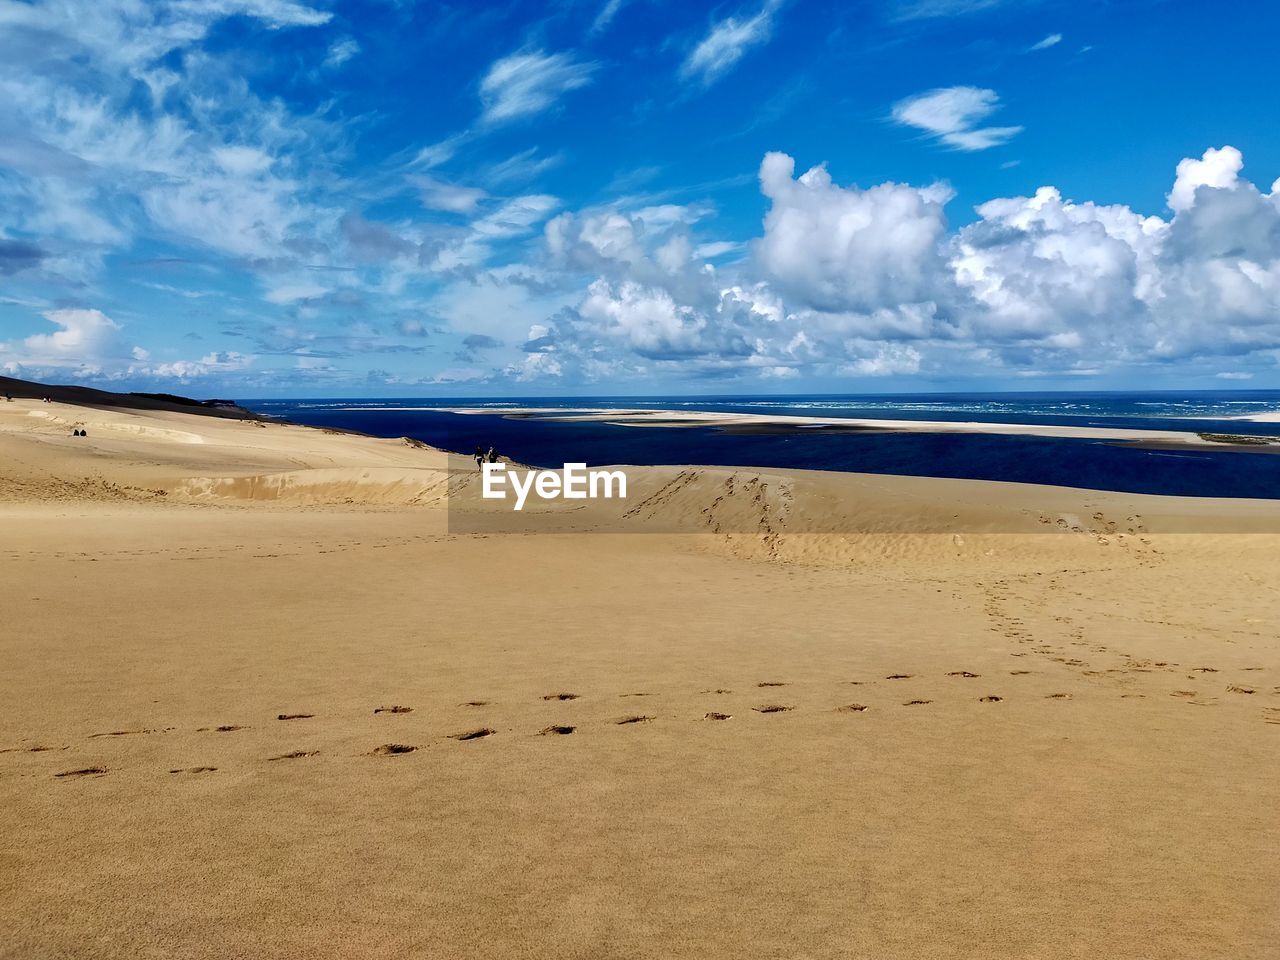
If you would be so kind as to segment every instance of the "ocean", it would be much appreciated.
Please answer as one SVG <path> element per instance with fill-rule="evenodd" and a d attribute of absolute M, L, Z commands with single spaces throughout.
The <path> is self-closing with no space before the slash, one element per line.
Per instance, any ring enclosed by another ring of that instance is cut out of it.
<path fill-rule="evenodd" d="M 518 419 L 503 415 L 514 408 L 634 408 L 805 416 L 1044 424 L 1280 436 L 1280 423 L 1259 423 L 1231 418 L 1280 410 L 1280 390 L 1257 391 L 1137 392 L 666 397 L 308 399 L 239 401 L 257 412 L 303 424 L 352 430 L 383 437 L 405 436 L 460 453 L 492 445 L 502 454 L 537 467 L 558 467 L 566 462 L 605 464 L 695 464 L 814 469 L 883 474 L 998 480 L 1176 496 L 1280 498 L 1280 447 L 1251 450 L 1164 450 L 1100 440 L 969 434 L 811 432 L 802 430 L 743 433 L 714 426 L 637 428 L 597 422 L 562 422 L 554 418 Z M 449 413 L 456 407 L 485 410 L 485 415 Z"/>

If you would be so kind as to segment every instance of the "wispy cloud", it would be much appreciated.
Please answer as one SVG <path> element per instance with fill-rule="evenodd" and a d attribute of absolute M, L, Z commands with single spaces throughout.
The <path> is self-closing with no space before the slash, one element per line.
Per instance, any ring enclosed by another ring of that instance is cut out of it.
<path fill-rule="evenodd" d="M 954 149 L 967 152 L 984 150 L 1004 144 L 1022 130 L 1021 126 L 997 127 L 981 127 L 977 125 L 999 108 L 999 97 L 993 90 L 964 86 L 937 89 L 901 100 L 893 106 L 892 116 L 897 123 L 921 130 Z"/>
<path fill-rule="evenodd" d="M 482 189 L 447 182 L 427 175 L 418 175 L 409 179 L 418 189 L 422 204 L 428 209 L 454 213 L 471 214 L 480 202 L 488 197 Z"/>
<path fill-rule="evenodd" d="M 607 0 L 595 18 L 590 29 L 590 33 L 600 33 L 606 29 L 620 10 L 626 5 L 629 0 Z"/>
<path fill-rule="evenodd" d="M 892 18 L 901 21 L 961 16 L 1002 5 L 1009 0 L 896 0 L 893 9 Z"/>
<path fill-rule="evenodd" d="M 715 82 L 733 68 L 751 48 L 766 43 L 772 35 L 774 15 L 781 5 L 781 0 L 766 0 L 764 6 L 754 15 L 747 18 L 729 17 L 713 24 L 706 36 L 690 53 L 680 68 L 680 76 L 684 79 L 695 79 L 708 86 Z"/>
<path fill-rule="evenodd" d="M 507 122 L 542 112 L 553 106 L 564 93 L 588 86 L 597 67 L 595 63 L 578 61 L 569 53 L 548 54 L 541 50 L 518 52 L 495 61 L 480 83 L 480 95 L 483 106 L 482 122 L 489 125 Z"/>
<path fill-rule="evenodd" d="M 361 52 L 361 45 L 352 38 L 345 38 L 331 45 L 324 62 L 325 67 L 335 68 L 345 63 Z"/>
<path fill-rule="evenodd" d="M 1043 39 L 1027 48 L 1026 52 L 1033 52 L 1045 50 L 1057 45 L 1064 39 L 1062 33 L 1053 33 L 1043 38 Z"/>
<path fill-rule="evenodd" d="M 539 156 L 537 147 L 531 147 L 507 158 L 484 166 L 479 172 L 480 180 L 493 188 L 504 184 L 528 182 L 564 162 L 564 154 L 559 153 L 543 156 Z"/>

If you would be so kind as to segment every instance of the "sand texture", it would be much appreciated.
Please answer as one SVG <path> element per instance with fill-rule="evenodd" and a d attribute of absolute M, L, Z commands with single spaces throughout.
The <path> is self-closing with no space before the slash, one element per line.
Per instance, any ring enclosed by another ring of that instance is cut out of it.
<path fill-rule="evenodd" d="M 1280 509 L 1273 502 L 1180 500 L 995 483 L 687 467 L 638 469 L 629 501 L 533 511 L 521 520 L 476 497 L 471 463 L 408 442 L 175 412 L 93 408 L 23 399 L 0 407 L 0 958 L 866 958 L 1268 958 L 1280 949 L 1280 536 Z"/>

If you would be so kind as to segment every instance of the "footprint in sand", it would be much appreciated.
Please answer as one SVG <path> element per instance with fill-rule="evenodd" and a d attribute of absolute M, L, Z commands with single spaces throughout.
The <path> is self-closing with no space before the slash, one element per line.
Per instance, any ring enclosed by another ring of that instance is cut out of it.
<path fill-rule="evenodd" d="M 286 714 L 282 713 L 277 716 L 277 720 L 284 721 L 313 718 L 314 714 L 306 713 Z"/>
<path fill-rule="evenodd" d="M 545 695 L 541 698 L 545 701 L 570 701 L 579 699 L 579 695 L 572 693 L 562 693 L 564 692 Z"/>
<path fill-rule="evenodd" d="M 987 695 L 979 698 L 979 702 L 988 703 L 995 703 L 1002 702 L 1003 698 L 995 695 Z"/>
<path fill-rule="evenodd" d="M 717 712 L 709 712 L 704 715 L 704 720 L 722 721 L 731 719 L 733 715 Z"/>
<path fill-rule="evenodd" d="M 57 773 L 53 776 L 56 778 L 75 778 L 91 776 L 99 776 L 108 772 L 105 768 L 95 766 Z"/>
<path fill-rule="evenodd" d="M 1014 670 L 1009 672 L 1011 676 L 1029 675 L 1033 672 L 1029 670 Z"/>
<path fill-rule="evenodd" d="M 836 712 L 847 713 L 856 713 L 865 712 L 868 708 L 868 706 L 856 703 L 852 703 L 847 705 L 841 706 L 836 708 Z"/>
<path fill-rule="evenodd" d="M 1253 688 L 1240 685 L 1232 684 L 1227 686 L 1227 691 L 1230 692 L 1240 694 L 1253 694 L 1257 691 Z"/>
<path fill-rule="evenodd" d="M 474 730 L 452 735 L 451 738 L 459 741 L 467 741 L 479 739 L 491 736 L 496 732 L 493 729 L 485 727 Z"/>
<path fill-rule="evenodd" d="M 552 735 L 569 735 L 575 732 L 576 727 L 569 725 L 550 725 L 539 732 L 542 736 Z"/>
<path fill-rule="evenodd" d="M 920 705 L 924 705 L 932 703 L 932 700 L 922 699 L 917 699 L 904 702 L 904 706 Z"/>
<path fill-rule="evenodd" d="M 632 715 L 613 721 L 618 725 L 623 725 L 649 722 L 656 718 L 652 716 L 646 715 Z"/>
<path fill-rule="evenodd" d="M 268 761 L 288 760 L 306 758 L 315 756 L 319 754 L 318 750 L 314 751 L 295 751 L 268 758 Z"/>
<path fill-rule="evenodd" d="M 405 714 L 413 712 L 413 707 L 394 705 L 392 706 L 375 708 L 373 712 L 376 715 L 385 713 L 394 714 Z"/>
<path fill-rule="evenodd" d="M 760 682 L 755 685 L 759 688 L 780 687 L 788 685 L 784 682 L 778 681 L 767 681 L 763 682 Z"/>
<path fill-rule="evenodd" d="M 96 733 L 89 736 L 89 738 L 112 737 L 146 734 L 150 734 L 158 731 L 150 729 L 135 729 L 133 730 L 124 730 Z"/>
<path fill-rule="evenodd" d="M 1216 699 L 1211 697 L 1207 698 L 1198 698 L 1201 696 L 1195 691 L 1178 690 L 1171 693 L 1173 697 L 1186 700 L 1188 702 L 1195 705 L 1215 705 Z"/>
<path fill-rule="evenodd" d="M 393 756 L 402 755 L 414 752 L 418 749 L 416 746 L 392 743 L 378 746 L 371 753 L 371 755 L 382 756 Z"/>
<path fill-rule="evenodd" d="M 774 704 L 770 704 L 751 708 L 756 712 L 764 714 L 770 714 L 790 711 L 795 708 L 791 706 Z"/>
<path fill-rule="evenodd" d="M 980 675 L 967 671 L 954 671 L 948 673 L 947 676 L 951 677 L 972 678 L 976 678 Z"/>
<path fill-rule="evenodd" d="M 715 694 L 719 695 L 732 694 L 733 691 L 729 689 L 718 688 L 716 689 L 705 690 L 701 692 L 704 694 Z"/>
<path fill-rule="evenodd" d="M 231 732 L 247 729 L 247 727 L 236 725 L 222 725 L 215 727 L 207 727 L 197 728 L 196 732 L 218 732 L 222 733 Z"/>
<path fill-rule="evenodd" d="M 69 749 L 69 746 L 52 747 L 41 745 L 36 745 L 29 747 L 19 747 L 7 748 L 0 750 L 1 753 L 26 752 L 35 753 Z"/>
<path fill-rule="evenodd" d="M 199 774 L 213 772 L 218 768 L 211 766 L 196 766 L 196 767 L 172 769 L 168 772 L 171 774 Z"/>
<path fill-rule="evenodd" d="M 1052 693 L 1054 694 L 1047 695 L 1045 699 L 1071 699 L 1072 695 L 1068 693 Z"/>
<path fill-rule="evenodd" d="M 461 706 L 478 707 L 489 705 L 490 701 L 484 700 L 472 700 L 461 704 Z"/>
<path fill-rule="evenodd" d="M 891 680 L 910 679 L 914 675 L 902 674 L 890 674 L 885 679 Z"/>

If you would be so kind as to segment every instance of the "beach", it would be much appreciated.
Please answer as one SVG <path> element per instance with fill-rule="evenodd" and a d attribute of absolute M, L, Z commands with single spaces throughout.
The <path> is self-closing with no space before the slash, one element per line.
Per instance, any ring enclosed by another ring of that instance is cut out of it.
<path fill-rule="evenodd" d="M 540 505 L 521 514 L 479 497 L 473 461 L 414 443 L 255 420 L 22 399 L 0 405 L 0 515 L 4 628 L 0 633 L 0 957 L 873 958 L 1268 957 L 1280 938 L 1280 780 L 1274 774 L 1280 734 L 1280 502 L 1145 496 L 995 482 L 684 465 L 631 468 L 628 500 Z"/>

